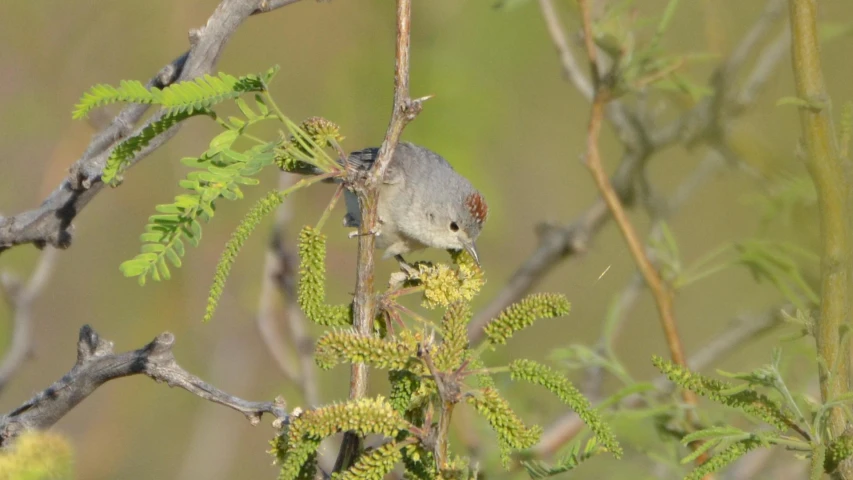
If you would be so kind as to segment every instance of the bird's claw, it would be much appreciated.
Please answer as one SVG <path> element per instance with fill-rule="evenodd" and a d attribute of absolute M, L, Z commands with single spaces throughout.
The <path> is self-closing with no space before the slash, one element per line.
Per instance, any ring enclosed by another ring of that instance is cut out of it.
<path fill-rule="evenodd" d="M 405 274 L 408 280 L 419 280 L 419 270 L 405 261 L 405 259 L 400 255 L 396 255 L 395 258 L 397 260 L 402 272 L 400 272 Z"/>

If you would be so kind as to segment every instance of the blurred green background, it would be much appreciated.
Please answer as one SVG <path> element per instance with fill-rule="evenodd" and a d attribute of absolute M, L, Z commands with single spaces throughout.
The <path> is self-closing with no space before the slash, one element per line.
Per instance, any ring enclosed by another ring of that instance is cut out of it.
<path fill-rule="evenodd" d="M 485 305 L 536 246 L 535 226 L 544 220 L 566 224 L 595 200 L 597 191 L 581 161 L 589 106 L 563 75 L 535 1 L 507 10 L 495 10 L 491 1 L 430 0 L 414 2 L 411 95 L 435 95 L 403 137 L 437 150 L 481 189 L 490 203 L 490 219 L 478 243 L 489 282 L 474 307 Z M 120 275 L 118 264 L 138 253 L 140 233 L 155 204 L 170 201 L 186 171 L 178 159 L 203 152 L 216 126 L 195 118 L 166 146 L 131 170 L 121 188 L 105 191 L 78 217 L 73 248 L 61 253 L 54 275 L 34 307 L 35 352 L 0 398 L 0 411 L 10 410 L 64 374 L 74 364 L 77 329 L 87 322 L 122 350 L 138 348 L 166 329 L 176 334 L 175 355 L 185 368 L 234 395 L 259 401 L 283 393 L 291 407 L 302 404 L 294 387 L 285 383 L 263 344 L 254 323 L 268 229 L 258 230 L 241 253 L 213 323 L 200 323 L 213 268 L 232 228 L 253 201 L 277 183 L 276 173 L 269 171 L 262 186 L 247 189 L 244 202 L 222 204 L 199 249 L 193 249 L 169 283 L 142 287 Z M 93 84 L 148 78 L 187 47 L 187 30 L 202 26 L 217 4 L 216 0 L 127 2 L 31 2 L 0 2 L 0 155 L 0 214 L 14 214 L 37 205 L 62 179 L 107 114 L 88 123 L 71 120 L 71 109 L 81 94 Z M 294 120 L 319 114 L 340 124 L 349 150 L 380 144 L 388 122 L 392 95 L 394 8 L 392 2 L 341 0 L 323 3 L 307 1 L 251 19 L 239 29 L 224 52 L 219 69 L 234 74 L 262 71 L 278 63 L 282 68 L 272 87 L 277 101 Z M 202 478 L 273 478 L 276 472 L 266 451 L 273 432 L 267 420 L 253 429 L 238 413 L 205 403 L 190 394 L 135 377 L 106 384 L 56 425 L 74 443 L 78 476 L 83 479 Z M 511 353 L 545 361 L 553 348 L 597 341 L 608 304 L 634 274 L 633 263 L 616 228 L 608 224 L 582 259 L 565 263 L 552 270 L 534 290 L 564 292 L 573 303 L 572 315 L 526 331 L 511 343 Z M 723 171 L 694 195 L 671 223 L 685 263 L 722 244 L 756 234 L 759 212 L 743 201 L 757 184 L 735 171 Z M 678 293 L 676 309 L 687 353 L 696 350 L 743 312 L 760 311 L 782 299 L 772 287 L 756 284 L 746 270 L 728 270 Z M 801 168 L 794 155 L 798 124 L 794 107 L 775 107 L 776 99 L 793 93 L 787 56 L 750 111 L 733 126 L 733 143 L 743 160 L 767 175 Z M 683 2 L 663 43 L 671 53 L 705 52 L 726 56 L 762 10 L 762 1 L 696 0 Z M 650 354 L 667 355 L 653 302 L 646 295 L 631 313 L 617 347 L 637 378 L 651 377 Z M 346 301 L 354 285 L 355 240 L 347 240 L 338 209 L 328 227 L 331 302 Z M 648 177 L 662 193 L 672 192 L 705 154 L 703 150 L 674 147 L 653 158 Z M 853 98 L 850 34 L 826 45 L 823 52 L 829 90 L 837 103 Z M 323 184 L 289 200 L 294 216 L 288 232 L 291 242 L 303 223 L 315 223 L 334 189 Z M 526 421 L 546 424 L 565 410 L 549 396 L 509 391 Z M 37 249 L 22 246 L 0 256 L 0 269 L 27 275 L 38 257 Z M 719 364 L 732 369 L 767 362 L 772 341 L 765 340 Z M 348 368 L 319 373 L 324 402 L 346 396 Z M 575 478 L 592 478 L 621 469 L 605 455 L 582 467 Z M 825 19 L 853 19 L 853 3 L 839 0 L 821 2 Z M 605 128 L 602 153 L 608 170 L 617 165 L 622 147 Z M 691 65 L 685 72 L 704 85 L 717 60 Z M 8 342 L 11 315 L 0 308 L 0 342 Z M 798 238 L 808 237 L 816 219 L 803 216 L 797 221 Z M 643 0 L 639 5 L 644 15 L 659 12 L 665 1 Z M 631 217 L 643 233 L 649 218 L 635 211 Z M 390 260 L 380 266 L 380 280 L 396 268 Z M 578 23 L 566 7 L 565 23 L 575 32 Z M 794 238 L 795 234 L 779 229 L 778 238 Z"/>

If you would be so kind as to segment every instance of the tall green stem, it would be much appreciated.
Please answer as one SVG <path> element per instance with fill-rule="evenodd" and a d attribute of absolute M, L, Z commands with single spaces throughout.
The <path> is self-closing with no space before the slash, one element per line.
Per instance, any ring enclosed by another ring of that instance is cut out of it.
<path fill-rule="evenodd" d="M 850 186 L 834 134 L 829 108 L 829 97 L 825 89 L 821 65 L 819 38 L 817 28 L 817 0 L 789 0 L 790 19 L 792 34 L 792 63 L 797 95 L 802 102 L 799 111 L 807 166 L 817 192 L 822 247 L 820 308 L 816 331 L 816 341 L 820 364 L 820 389 L 823 400 L 828 401 L 845 393 L 849 390 L 847 347 L 841 344 L 843 331 L 849 320 L 851 297 L 851 229 Z M 847 426 L 842 408 L 833 408 L 830 414 L 829 426 L 832 437 L 840 436 Z"/>

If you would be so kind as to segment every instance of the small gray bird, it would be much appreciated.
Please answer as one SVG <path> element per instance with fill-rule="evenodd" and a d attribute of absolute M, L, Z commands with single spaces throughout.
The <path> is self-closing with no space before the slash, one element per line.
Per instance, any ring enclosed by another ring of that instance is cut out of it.
<path fill-rule="evenodd" d="M 488 208 L 483 196 L 441 156 L 425 148 L 401 141 L 396 147 L 379 192 L 378 207 L 379 224 L 376 233 L 376 246 L 385 250 L 384 258 L 394 257 L 404 266 L 403 254 L 429 247 L 442 249 L 465 250 L 479 263 L 475 242 L 480 233 L 487 216 Z M 367 170 L 371 168 L 378 155 L 378 148 L 369 148 L 351 153 L 348 158 L 350 167 Z M 355 194 L 347 190 L 345 194 L 347 213 L 344 218 L 344 225 L 348 227 L 359 227 L 361 222 L 358 200 Z"/>

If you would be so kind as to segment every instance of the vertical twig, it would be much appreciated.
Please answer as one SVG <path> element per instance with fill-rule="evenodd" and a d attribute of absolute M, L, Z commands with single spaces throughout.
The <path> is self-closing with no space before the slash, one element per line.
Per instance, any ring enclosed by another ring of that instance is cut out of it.
<path fill-rule="evenodd" d="M 589 122 L 585 163 L 621 232 L 636 263 L 654 298 L 660 317 L 661 323 L 672 360 L 679 365 L 685 365 L 685 357 L 675 321 L 672 300 L 672 294 L 647 256 L 642 244 L 602 166 L 598 145 L 605 104 L 610 100 L 610 90 L 601 80 L 597 64 L 597 52 L 592 36 L 592 25 L 589 6 L 587 0 L 579 0 L 582 15 L 585 45 L 591 69 L 595 91 Z M 691 405 L 696 405 L 696 397 L 691 391 L 683 390 L 684 401 Z"/>
<path fill-rule="evenodd" d="M 422 109 L 422 99 L 412 100 L 409 96 L 409 62 L 411 7 L 411 0 L 397 0 L 396 22 L 397 26 L 395 58 L 395 84 L 392 116 L 385 137 L 371 171 L 365 176 L 358 177 L 359 172 L 351 172 L 350 186 L 358 196 L 362 218 L 359 238 L 356 289 L 354 300 L 354 327 L 358 333 L 365 336 L 373 335 L 374 319 L 376 315 L 376 301 L 374 291 L 374 251 L 378 220 L 377 206 L 380 186 L 404 128 Z M 334 470 L 338 471 L 348 468 L 358 453 L 361 440 L 353 432 L 346 432 Z M 368 381 L 368 367 L 363 364 L 353 364 L 351 370 L 350 399 L 365 397 Z"/>
<path fill-rule="evenodd" d="M 833 399 L 847 392 L 849 388 L 847 347 L 841 344 L 843 327 L 849 324 L 849 312 L 851 300 L 851 274 L 850 253 L 853 243 L 851 238 L 848 176 L 838 152 L 829 111 L 829 98 L 825 89 L 821 66 L 820 45 L 817 28 L 817 2 L 813 0 L 790 0 L 789 4 L 792 39 L 791 49 L 793 70 L 797 95 L 802 102 L 799 109 L 807 166 L 817 192 L 822 247 L 820 312 L 815 335 L 820 364 L 819 373 L 821 395 L 824 402 Z M 832 438 L 841 435 L 847 427 L 842 408 L 833 408 L 830 414 L 829 425 Z"/>

